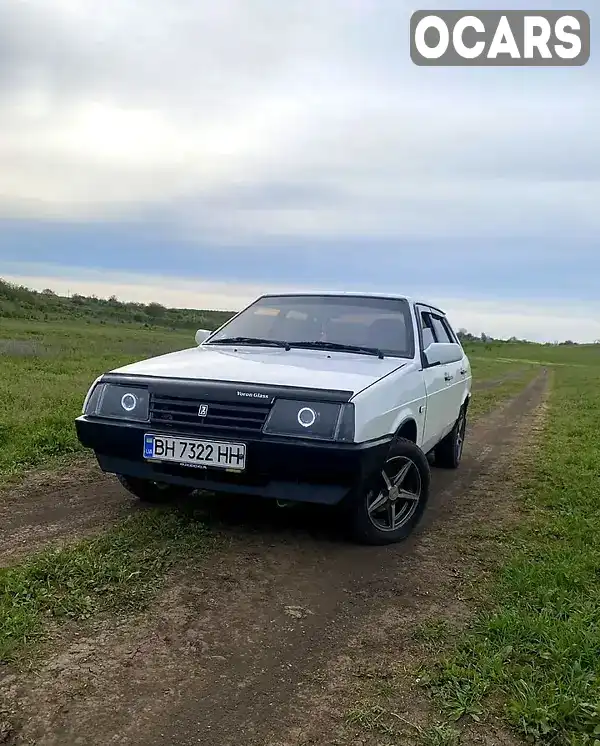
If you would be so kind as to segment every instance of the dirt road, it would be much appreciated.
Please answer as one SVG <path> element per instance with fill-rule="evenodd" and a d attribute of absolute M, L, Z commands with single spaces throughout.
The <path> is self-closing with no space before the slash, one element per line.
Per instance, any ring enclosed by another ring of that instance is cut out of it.
<path fill-rule="evenodd" d="M 144 618 L 104 619 L 89 632 L 73 631 L 56 640 L 56 653 L 35 671 L 0 682 L 5 699 L 20 712 L 18 729 L 12 737 L 15 744 L 35 743 L 45 746 L 125 744 L 132 746 L 189 745 L 301 746 L 306 744 L 379 743 L 375 740 L 356 740 L 342 718 L 363 690 L 364 672 L 373 667 L 399 671 L 411 657 L 411 634 L 418 622 L 437 614 L 459 619 L 467 613 L 460 591 L 466 541 L 477 526 L 503 520 L 511 506 L 501 478 L 514 454 L 528 441 L 548 388 L 544 371 L 520 395 L 471 428 L 461 468 L 456 473 L 434 470 L 431 505 L 418 533 L 402 546 L 366 549 L 343 542 L 333 519 L 320 511 L 240 513 L 240 500 L 213 500 L 210 505 L 215 524 L 227 538 L 226 549 L 170 581 L 168 591 Z M 82 502 L 95 504 L 110 519 L 131 504 L 110 482 L 91 478 L 56 505 L 56 525 Z M 407 688 L 404 711 L 417 719 L 421 708 Z M 21 552 L 25 550 L 32 522 L 21 514 Z"/>
<path fill-rule="evenodd" d="M 498 387 L 507 382 L 521 378 L 527 373 L 527 368 L 519 368 L 500 377 L 493 379 L 474 380 L 472 388 L 473 392 L 482 391 Z"/>
<path fill-rule="evenodd" d="M 98 533 L 132 509 L 132 502 L 113 478 L 101 474 L 94 459 L 86 456 L 63 470 L 35 471 L 16 487 L 0 489 L 0 565 L 11 564 L 35 550 L 51 544 L 58 545 L 65 541 Z M 485 379 L 474 381 L 473 388 L 474 392 L 497 387 L 522 375 L 524 368 L 495 379 Z"/>
<path fill-rule="evenodd" d="M 68 541 L 101 531 L 110 523 L 130 510 L 130 501 L 124 498 L 123 491 L 114 481 L 100 472 L 95 461 L 89 458 L 84 458 L 64 471 L 60 470 L 36 472 L 25 478 L 17 488 L 5 488 L 0 493 L 0 564 L 5 566 L 38 549 L 50 544 L 60 544 L 63 539 Z"/>

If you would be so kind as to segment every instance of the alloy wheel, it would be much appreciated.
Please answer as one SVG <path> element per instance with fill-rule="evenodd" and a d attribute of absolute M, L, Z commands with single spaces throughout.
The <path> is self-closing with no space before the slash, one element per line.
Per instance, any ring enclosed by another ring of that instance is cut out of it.
<path fill-rule="evenodd" d="M 387 460 L 381 472 L 381 478 L 377 487 L 369 493 L 367 504 L 367 510 L 370 521 L 378 530 L 389 532 L 398 530 L 409 521 L 417 509 L 421 495 L 422 484 L 420 472 L 416 464 L 406 456 L 394 456 Z"/>

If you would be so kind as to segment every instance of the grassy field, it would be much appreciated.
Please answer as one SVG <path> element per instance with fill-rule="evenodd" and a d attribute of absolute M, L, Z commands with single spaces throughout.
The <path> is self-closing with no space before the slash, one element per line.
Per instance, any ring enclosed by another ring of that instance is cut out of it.
<path fill-rule="evenodd" d="M 4 319 L 0 339 L 0 475 L 17 477 L 25 468 L 51 464 L 58 458 L 67 458 L 80 450 L 73 425 L 89 385 L 99 373 L 129 362 L 194 345 L 193 332 L 66 322 L 58 323 Z M 9 660 L 40 634 L 44 619 L 84 618 L 104 609 L 139 606 L 160 581 L 171 564 L 191 550 L 195 553 L 207 541 L 203 524 L 192 515 L 169 514 L 166 518 L 159 511 L 131 516 L 99 537 L 59 552 L 51 550 L 35 556 L 29 562 L 3 571 L 0 580 L 0 660 Z M 473 362 L 475 377 L 499 380 L 511 373 L 514 377 L 476 395 L 472 413 L 476 416 L 487 412 L 500 400 L 519 390 L 534 372 L 534 366 L 483 360 Z"/>
<path fill-rule="evenodd" d="M 72 421 L 79 414 L 87 389 L 99 373 L 147 357 L 195 345 L 193 331 L 171 331 L 120 326 L 87 325 L 80 323 L 49 323 L 3 320 L 0 335 L 0 474 L 14 474 L 25 467 L 43 464 L 53 459 L 80 450 Z"/>
<path fill-rule="evenodd" d="M 570 345 L 539 345 L 523 343 L 495 343 L 489 344 L 465 343 L 465 349 L 474 363 L 483 363 L 487 366 L 505 363 L 540 365 L 560 367 L 581 367 L 597 365 L 600 363 L 600 345 L 596 344 L 574 346 Z"/>
<path fill-rule="evenodd" d="M 22 651 L 34 647 L 38 639 L 43 639 L 49 621 L 84 620 L 102 611 L 135 609 L 139 611 L 156 592 L 170 567 L 188 556 L 197 557 L 209 544 L 209 536 L 202 521 L 193 510 L 172 512 L 158 509 L 130 515 L 99 536 L 60 550 L 48 549 L 32 556 L 25 563 L 0 570 L 0 663 L 17 659 Z M 3 319 L 0 336 L 0 475 L 17 477 L 28 467 L 51 465 L 60 458 L 63 462 L 80 450 L 72 420 L 79 414 L 87 388 L 98 374 L 128 362 L 194 345 L 194 331 L 173 331 L 124 326 L 87 325 L 81 322 L 57 323 Z"/>
<path fill-rule="evenodd" d="M 430 685 L 450 716 L 495 714 L 505 718 L 516 731 L 530 741 L 577 746 L 600 746 L 600 366 L 587 364 L 590 354 L 573 351 L 559 362 L 575 363 L 555 370 L 548 420 L 538 446 L 534 468 L 517 475 L 516 484 L 527 516 L 518 531 L 497 537 L 496 551 L 507 560 L 497 573 L 482 612 L 477 615 L 469 630 L 449 652 L 432 667 Z"/>
<path fill-rule="evenodd" d="M 470 724 L 479 723 L 478 738 L 493 732 L 501 721 L 519 742 L 559 746 L 600 746 L 600 348 L 514 346 L 510 351 L 493 349 L 473 356 L 474 367 L 491 375 L 498 365 L 531 362 L 532 367 L 521 375 L 529 378 L 531 370 L 545 365 L 551 372 L 552 383 L 544 425 L 524 463 L 507 472 L 500 488 L 506 491 L 508 511 L 518 510 L 518 528 L 485 527 L 473 526 L 464 548 L 470 581 L 456 593 L 467 596 L 474 615 L 465 628 L 455 620 L 436 617 L 414 629 L 414 638 L 422 642 L 422 657 L 411 671 L 442 716 L 440 722 L 420 733 L 420 742 L 434 746 L 456 746 L 464 739 L 471 744 Z M 348 713 L 349 722 L 389 736 L 395 732 L 388 724 L 398 711 L 393 709 L 406 694 L 404 681 L 396 688 L 385 677 L 375 683 L 368 707 L 360 706 Z M 508 389 L 522 387 L 522 382 L 514 379 L 483 393 L 475 405 L 479 415 L 501 401 Z"/>
<path fill-rule="evenodd" d="M 572 746 L 600 746 L 600 348 L 591 346 L 473 345 L 469 348 L 476 384 L 495 383 L 475 390 L 472 413 L 477 419 L 522 388 L 543 366 L 551 369 L 553 383 L 543 432 L 539 434 L 530 467 L 508 475 L 507 484 L 524 515 L 518 530 L 492 535 L 491 581 L 484 586 L 478 580 L 474 615 L 467 629 L 453 636 L 438 619 L 420 629 L 421 635 L 445 641 L 421 671 L 421 682 L 445 713 L 445 722 L 431 730 L 429 743 L 443 746 L 458 742 L 454 721 L 476 719 L 485 723 L 497 716 L 520 737 L 531 742 Z M 0 570 L 0 660 L 12 660 L 42 635 L 48 620 L 85 619 L 107 609 L 139 609 L 153 593 L 174 563 L 209 547 L 208 534 L 201 519 L 192 512 L 164 512 L 158 509 L 132 515 L 97 537 L 60 550 L 46 550 L 13 567 Z M 88 386 L 98 373 L 137 359 L 194 345 L 193 333 L 130 327 L 23 321 L 3 319 L 0 337 L 0 473 L 16 475 L 27 467 L 43 464 L 79 451 L 73 424 Z M 471 548 L 475 567 L 489 565 L 490 541 Z"/>

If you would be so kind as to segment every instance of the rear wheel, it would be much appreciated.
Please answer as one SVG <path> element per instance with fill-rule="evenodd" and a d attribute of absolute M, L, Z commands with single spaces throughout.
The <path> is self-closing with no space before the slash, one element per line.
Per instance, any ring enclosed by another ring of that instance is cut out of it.
<path fill-rule="evenodd" d="M 462 406 L 459 416 L 453 428 L 435 448 L 435 465 L 442 468 L 457 469 L 461 461 L 463 450 L 466 428 L 466 407 Z"/>
<path fill-rule="evenodd" d="M 193 488 L 188 487 L 121 475 L 116 475 L 122 486 L 142 502 L 156 504 L 184 498 L 189 496 L 194 492 Z"/>
<path fill-rule="evenodd" d="M 408 537 L 421 519 L 429 496 L 430 478 L 430 468 L 426 457 L 420 448 L 410 441 L 398 438 L 391 446 L 381 470 L 375 474 L 352 495 L 348 503 L 349 519 L 353 537 L 362 544 L 383 545 L 402 541 Z"/>

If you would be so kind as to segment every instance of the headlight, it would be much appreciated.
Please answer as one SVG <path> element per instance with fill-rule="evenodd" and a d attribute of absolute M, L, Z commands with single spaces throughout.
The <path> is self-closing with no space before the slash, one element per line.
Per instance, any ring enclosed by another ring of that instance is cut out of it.
<path fill-rule="evenodd" d="M 149 414 L 149 392 L 145 389 L 140 387 L 101 383 L 94 387 L 91 393 L 87 398 L 84 409 L 84 414 L 101 417 L 116 419 L 124 419 L 138 421 L 147 421 Z"/>
<path fill-rule="evenodd" d="M 343 405 L 329 402 L 306 402 L 280 399 L 276 400 L 263 429 L 264 434 L 283 435 L 328 440 L 352 441 L 354 436 L 354 404 Z"/>

